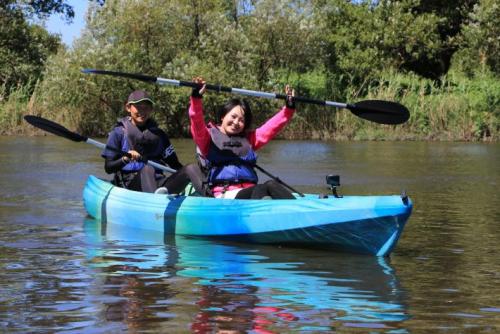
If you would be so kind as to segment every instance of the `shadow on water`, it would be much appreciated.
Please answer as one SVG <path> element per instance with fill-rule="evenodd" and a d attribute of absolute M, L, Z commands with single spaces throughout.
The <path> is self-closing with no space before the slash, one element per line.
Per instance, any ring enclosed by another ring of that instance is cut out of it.
<path fill-rule="evenodd" d="M 192 331 L 201 332 L 212 332 L 219 330 L 282 332 L 291 330 L 332 331 L 335 327 L 393 329 L 409 318 L 405 305 L 405 294 L 393 269 L 387 259 L 374 257 L 336 254 L 325 252 L 217 242 L 177 236 L 165 239 L 160 234 L 106 224 L 87 218 L 84 223 L 85 234 L 90 246 L 88 250 L 88 261 L 103 279 L 101 294 L 120 298 L 104 299 L 107 319 L 123 320 L 129 326 L 139 328 L 191 313 L 191 320 L 186 319 Z"/>

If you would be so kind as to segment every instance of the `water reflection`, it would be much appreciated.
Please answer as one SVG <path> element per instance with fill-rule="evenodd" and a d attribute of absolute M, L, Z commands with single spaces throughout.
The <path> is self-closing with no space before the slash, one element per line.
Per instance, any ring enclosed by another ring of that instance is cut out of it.
<path fill-rule="evenodd" d="M 343 142 L 273 141 L 260 152 L 262 166 L 304 192 L 326 192 L 324 177 L 328 173 L 341 174 L 342 194 L 392 194 L 406 188 L 416 206 L 390 263 L 379 263 L 372 258 L 266 247 L 168 240 L 153 235 L 150 239 L 110 230 L 108 234 L 92 221 L 85 223 L 86 232 L 81 231 L 85 213 L 81 201 L 81 191 L 87 175 L 92 174 L 106 178 L 99 153 L 94 147 L 52 136 L 42 137 L 0 137 L 0 286 L 0 333 L 100 333 L 141 332 L 160 333 L 213 332 L 225 328 L 256 333 L 275 332 L 406 333 L 500 333 L 500 304 L 496 291 L 500 283 L 499 230 L 500 204 L 500 144 L 428 142 Z M 192 162 L 194 149 L 191 139 L 173 141 L 182 162 Z"/>
<path fill-rule="evenodd" d="M 181 323 L 190 324 L 190 330 L 199 333 L 225 331 L 275 333 L 292 330 L 307 331 L 331 331 L 338 327 L 384 328 L 388 330 L 400 327 L 402 322 L 409 318 L 405 305 L 405 295 L 394 272 L 387 259 L 381 258 L 265 246 L 219 243 L 207 240 L 193 239 L 178 236 L 166 239 L 161 235 L 147 231 L 129 229 L 86 219 L 84 226 L 88 244 L 88 263 L 102 280 L 98 294 L 105 296 L 103 310 L 106 321 L 120 321 L 135 329 L 168 321 L 170 330 Z"/>

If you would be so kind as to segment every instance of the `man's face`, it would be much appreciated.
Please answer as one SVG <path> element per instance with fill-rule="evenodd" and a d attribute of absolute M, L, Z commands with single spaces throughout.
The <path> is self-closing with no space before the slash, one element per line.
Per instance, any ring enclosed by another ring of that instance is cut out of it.
<path fill-rule="evenodd" d="M 134 104 L 128 104 L 126 108 L 127 110 L 130 114 L 132 121 L 133 125 L 140 126 L 144 125 L 149 118 L 152 111 L 153 111 L 153 107 L 151 103 L 146 101 L 142 101 Z"/>

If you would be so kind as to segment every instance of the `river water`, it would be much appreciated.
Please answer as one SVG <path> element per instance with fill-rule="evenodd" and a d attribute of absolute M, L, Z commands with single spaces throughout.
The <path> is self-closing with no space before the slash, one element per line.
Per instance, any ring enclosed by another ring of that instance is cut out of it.
<path fill-rule="evenodd" d="M 261 165 L 301 191 L 326 193 L 325 174 L 340 174 L 343 194 L 397 194 L 405 189 L 414 202 L 414 211 L 394 252 L 386 258 L 313 250 L 215 242 L 157 235 L 105 225 L 87 217 L 82 205 L 82 189 L 88 174 L 106 177 L 98 149 L 85 143 L 75 143 L 51 136 L 33 138 L 0 136 L 0 333 L 113 333 L 117 332 L 180 333 L 500 333 L 500 195 L 500 145 L 472 143 L 273 141 L 259 153 Z M 174 144 L 183 162 L 193 162 L 193 146 L 190 140 L 175 140 Z"/>

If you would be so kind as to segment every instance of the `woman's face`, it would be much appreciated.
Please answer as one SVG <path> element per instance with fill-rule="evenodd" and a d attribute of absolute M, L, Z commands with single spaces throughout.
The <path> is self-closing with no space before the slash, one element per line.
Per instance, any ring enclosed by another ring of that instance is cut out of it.
<path fill-rule="evenodd" d="M 227 135 L 235 135 L 239 134 L 243 131 L 245 126 L 245 122 L 244 111 L 241 106 L 236 106 L 230 110 L 222 119 L 222 124 L 221 122 L 220 130 Z"/>

